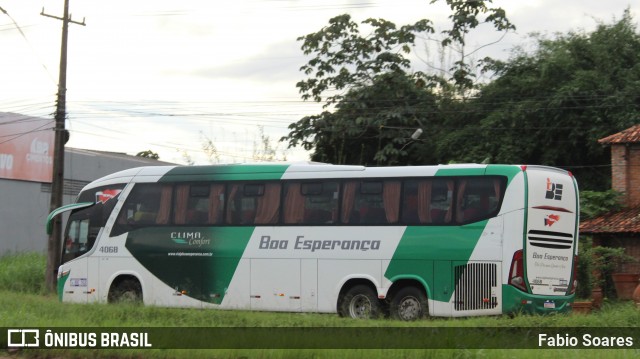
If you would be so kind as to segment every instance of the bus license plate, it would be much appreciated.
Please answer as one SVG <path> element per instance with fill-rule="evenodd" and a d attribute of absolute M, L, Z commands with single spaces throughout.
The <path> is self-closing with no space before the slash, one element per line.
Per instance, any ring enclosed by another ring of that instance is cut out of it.
<path fill-rule="evenodd" d="M 549 309 L 555 309 L 555 302 L 551 301 L 545 301 L 544 306 L 544 308 Z"/>

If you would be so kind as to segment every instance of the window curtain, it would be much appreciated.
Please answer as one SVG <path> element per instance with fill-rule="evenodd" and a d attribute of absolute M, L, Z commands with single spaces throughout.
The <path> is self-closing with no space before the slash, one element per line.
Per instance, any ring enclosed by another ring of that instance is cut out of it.
<path fill-rule="evenodd" d="M 305 213 L 304 206 L 304 198 L 301 192 L 301 183 L 291 183 L 287 185 L 287 190 L 285 199 L 284 204 L 284 222 L 287 224 L 298 224 L 303 222 Z"/>
<path fill-rule="evenodd" d="M 226 222 L 229 224 L 237 224 L 238 220 L 234 221 L 236 217 L 235 213 L 241 211 L 241 208 L 236 208 L 236 206 L 240 202 L 235 198 L 240 186 L 241 185 L 236 184 L 232 185 L 229 191 L 228 202 L 226 216 Z"/>
<path fill-rule="evenodd" d="M 224 189 L 225 189 L 223 184 L 213 184 L 211 186 L 209 195 L 208 222 L 210 224 L 217 224 L 222 222 L 224 206 Z"/>
<path fill-rule="evenodd" d="M 183 184 L 177 186 L 176 191 L 175 208 L 174 219 L 174 223 L 180 225 L 186 224 L 187 211 L 189 196 L 189 185 Z"/>
<path fill-rule="evenodd" d="M 501 182 L 499 179 L 495 179 L 493 180 L 493 184 L 495 195 L 496 201 L 498 201 L 499 203 L 501 191 Z"/>
<path fill-rule="evenodd" d="M 341 218 L 343 223 L 349 223 L 350 218 L 354 207 L 355 195 L 358 183 L 354 181 L 344 183 L 342 198 L 342 214 Z"/>
<path fill-rule="evenodd" d="M 264 195 L 258 198 L 257 211 L 255 222 L 257 224 L 268 224 L 277 223 L 279 214 L 280 194 L 280 183 L 266 183 L 265 188 Z"/>
<path fill-rule="evenodd" d="M 385 209 L 385 214 L 387 223 L 397 223 L 399 215 L 400 204 L 401 184 L 399 181 L 385 181 L 383 189 L 383 201 Z"/>
<path fill-rule="evenodd" d="M 463 207 L 465 192 L 467 184 L 467 180 L 460 180 L 458 185 L 458 189 L 456 201 L 456 221 L 459 222 L 463 222 L 464 220 L 464 211 Z"/>
<path fill-rule="evenodd" d="M 158 209 L 158 213 L 156 219 L 156 224 L 168 224 L 171 210 L 171 201 L 172 193 L 173 189 L 171 185 L 165 185 L 161 187 L 160 200 L 160 204 Z"/>
<path fill-rule="evenodd" d="M 418 212 L 418 216 L 420 223 L 432 223 L 431 212 L 431 206 L 432 188 L 433 184 L 431 180 L 425 180 L 418 183 L 418 203 L 417 208 Z"/>

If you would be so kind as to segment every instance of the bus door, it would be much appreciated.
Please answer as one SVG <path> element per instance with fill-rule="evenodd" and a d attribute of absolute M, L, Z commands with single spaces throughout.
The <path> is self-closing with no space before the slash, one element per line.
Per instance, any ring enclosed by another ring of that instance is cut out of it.
<path fill-rule="evenodd" d="M 577 191 L 573 177 L 568 172 L 549 168 L 527 167 L 528 195 L 525 254 L 526 277 L 532 293 L 540 295 L 559 296 L 566 295 L 570 285 L 577 238 L 577 220 L 578 216 Z"/>
<path fill-rule="evenodd" d="M 90 257 L 92 250 L 97 240 L 103 225 L 103 215 L 102 206 L 97 206 L 93 203 L 81 204 L 74 205 L 74 209 L 69 217 L 62 240 L 62 264 L 59 269 L 59 294 L 63 300 L 77 302 L 98 301 L 98 271 L 99 259 Z"/>
<path fill-rule="evenodd" d="M 81 204 L 77 205 L 69 217 L 62 240 L 62 264 L 59 270 L 59 284 L 61 292 L 61 298 L 66 301 L 81 302 L 87 302 L 88 296 L 91 292 L 88 281 L 89 276 L 88 269 L 88 263 L 86 254 L 89 253 L 95 243 L 99 229 L 96 225 L 95 220 L 95 207 L 93 203 L 88 203 L 85 205 Z"/>

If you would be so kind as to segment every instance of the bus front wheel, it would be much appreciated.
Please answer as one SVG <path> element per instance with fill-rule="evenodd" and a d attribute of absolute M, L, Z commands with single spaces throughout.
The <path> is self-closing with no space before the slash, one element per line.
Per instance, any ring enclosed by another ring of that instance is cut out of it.
<path fill-rule="evenodd" d="M 428 301 L 426 295 L 418 288 L 412 286 L 408 286 L 401 289 L 394 295 L 390 303 L 390 313 L 392 318 L 394 319 L 406 321 L 412 321 L 426 317 L 428 313 Z"/>
<path fill-rule="evenodd" d="M 360 284 L 349 289 L 343 296 L 341 300 L 339 313 L 341 316 L 350 317 L 356 319 L 371 319 L 379 317 L 382 311 L 382 308 L 379 300 L 374 290 L 366 285 Z"/>
<path fill-rule="evenodd" d="M 142 290 L 140 282 L 136 279 L 132 278 L 126 278 L 113 283 L 111 287 L 108 294 L 108 302 L 111 303 L 142 303 Z"/>

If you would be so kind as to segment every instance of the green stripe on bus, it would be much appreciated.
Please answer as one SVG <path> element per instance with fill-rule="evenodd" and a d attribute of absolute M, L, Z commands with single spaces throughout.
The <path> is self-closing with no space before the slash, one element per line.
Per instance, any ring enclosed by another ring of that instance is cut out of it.
<path fill-rule="evenodd" d="M 439 177 L 446 176 L 475 176 L 484 175 L 486 168 L 484 167 L 475 167 L 471 168 L 441 168 L 436 171 L 435 176 Z"/>
<path fill-rule="evenodd" d="M 223 300 L 241 258 L 254 230 L 254 227 L 157 227 L 137 230 L 129 233 L 125 246 L 140 263 L 160 280 L 175 290 L 176 295 L 184 295 L 209 303 L 220 304 Z"/>
<path fill-rule="evenodd" d="M 394 281 L 412 276 L 419 276 L 428 286 L 427 290 L 431 295 L 431 299 L 444 302 L 449 302 L 455 286 L 453 275 L 453 265 L 468 261 L 479 240 L 488 220 L 461 226 L 408 226 L 401 240 L 384 275 L 388 279 Z"/>
<path fill-rule="evenodd" d="M 511 182 L 516 175 L 523 172 L 521 166 L 511 165 L 488 165 L 486 170 L 485 175 L 502 175 L 507 176 L 508 181 L 507 184 L 507 188 L 511 183 Z"/>
<path fill-rule="evenodd" d="M 492 175 L 502 175 L 508 177 L 508 184 L 510 184 L 512 179 L 519 173 L 523 171 L 520 166 L 512 165 L 488 165 L 485 167 L 463 168 L 442 168 L 437 170 L 435 176 L 439 177 L 448 176 L 469 176 Z"/>
<path fill-rule="evenodd" d="M 176 167 L 167 172 L 158 182 L 183 182 L 212 181 L 235 180 L 275 180 L 280 179 L 289 167 L 289 165 L 272 165 L 267 164 L 263 165 L 229 165 L 207 166 L 182 166 Z"/>
<path fill-rule="evenodd" d="M 69 277 L 70 272 L 66 272 L 68 273 L 61 275 L 57 282 L 57 289 L 59 301 L 61 302 L 63 301 L 64 287 Z"/>

